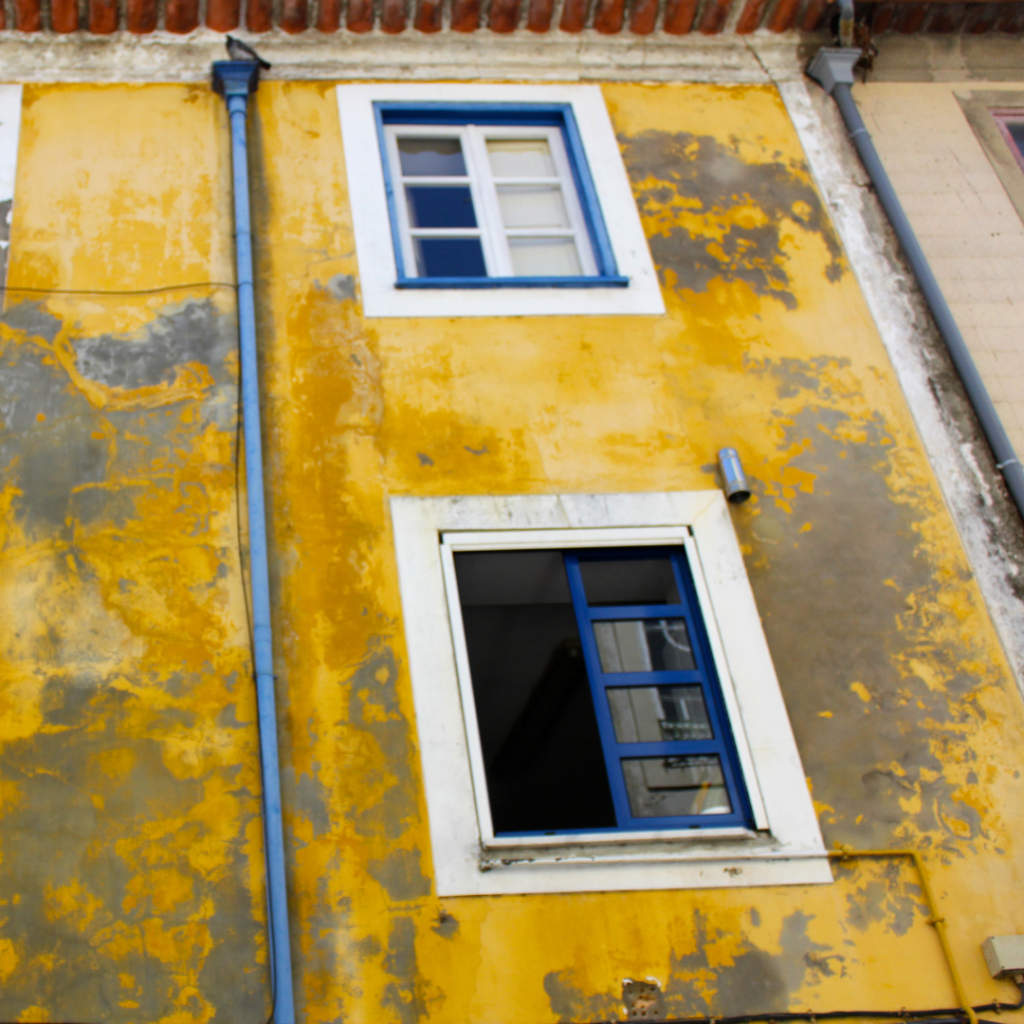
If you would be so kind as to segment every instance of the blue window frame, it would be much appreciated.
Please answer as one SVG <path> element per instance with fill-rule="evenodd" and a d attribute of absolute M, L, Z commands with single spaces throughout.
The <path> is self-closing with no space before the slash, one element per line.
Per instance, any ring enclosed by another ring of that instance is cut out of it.
<path fill-rule="evenodd" d="M 684 550 L 604 550 L 563 555 L 578 625 L 619 828 L 638 829 L 748 825 L 751 817 L 710 647 Z M 672 566 L 677 602 L 661 604 L 607 604 L 589 599 L 584 577 L 585 567 L 661 556 Z"/>
<path fill-rule="evenodd" d="M 456 574 L 494 830 L 497 835 L 535 835 L 752 826 L 752 814 L 694 583 L 684 548 L 632 547 L 553 551 L 496 551 L 455 554 Z"/>
<path fill-rule="evenodd" d="M 396 287 L 410 289 L 528 287 L 624 287 L 630 283 L 618 271 L 571 104 L 476 104 L 377 102 L 374 106 L 397 271 Z"/>

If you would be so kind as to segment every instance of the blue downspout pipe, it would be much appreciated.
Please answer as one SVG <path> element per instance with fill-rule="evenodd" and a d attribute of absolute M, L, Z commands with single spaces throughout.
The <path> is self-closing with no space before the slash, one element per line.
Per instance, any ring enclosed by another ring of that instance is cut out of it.
<path fill-rule="evenodd" d="M 248 98 L 258 85 L 259 65 L 248 61 L 228 61 L 213 63 L 213 88 L 226 99 L 231 129 L 240 361 L 249 533 L 249 554 L 254 653 L 261 762 L 273 995 L 273 1024 L 295 1024 L 288 902 L 286 881 L 273 656 L 257 354 L 246 125 Z"/>

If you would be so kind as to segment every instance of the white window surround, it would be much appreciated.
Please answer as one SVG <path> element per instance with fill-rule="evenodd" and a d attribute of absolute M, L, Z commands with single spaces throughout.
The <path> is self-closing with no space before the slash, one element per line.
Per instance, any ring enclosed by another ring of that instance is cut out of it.
<path fill-rule="evenodd" d="M 22 103 L 22 86 L 14 84 L 0 85 L 0 202 L 13 201 L 15 184 Z M 8 241 L 0 241 L 0 285 L 6 285 L 5 274 L 8 269 L 7 258 Z M 11 212 L 7 213 L 9 230 Z"/>
<path fill-rule="evenodd" d="M 424 498 L 392 497 L 391 511 L 438 896 L 444 896 L 829 883 L 832 877 L 805 778 L 724 497 L 719 491 L 635 494 Z M 739 828 L 607 833 L 544 838 L 494 837 L 490 834 L 477 735 L 466 723 L 460 679 L 464 649 L 457 600 L 450 601 L 451 550 L 681 544 L 687 544 L 755 816 L 757 831 Z"/>
<path fill-rule="evenodd" d="M 634 198 L 599 86 L 550 86 L 434 83 L 338 85 L 337 92 L 364 316 L 371 317 L 428 317 L 665 314 L 664 302 Z M 572 107 L 620 275 L 630 278 L 628 287 L 602 287 L 401 289 L 395 286 L 397 275 L 373 103 L 377 101 L 450 102 L 569 103 Z"/>

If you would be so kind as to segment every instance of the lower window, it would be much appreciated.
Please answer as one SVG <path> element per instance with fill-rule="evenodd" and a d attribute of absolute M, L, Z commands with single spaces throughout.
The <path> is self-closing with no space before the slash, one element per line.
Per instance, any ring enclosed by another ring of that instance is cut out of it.
<path fill-rule="evenodd" d="M 452 555 L 490 811 L 496 836 L 751 825 L 750 808 L 685 548 L 640 547 L 566 550 L 461 551 Z"/>
<path fill-rule="evenodd" d="M 832 881 L 826 852 L 725 499 L 719 491 L 630 494 L 392 498 L 391 507 L 408 655 L 437 891 L 440 896 L 816 883 Z"/>

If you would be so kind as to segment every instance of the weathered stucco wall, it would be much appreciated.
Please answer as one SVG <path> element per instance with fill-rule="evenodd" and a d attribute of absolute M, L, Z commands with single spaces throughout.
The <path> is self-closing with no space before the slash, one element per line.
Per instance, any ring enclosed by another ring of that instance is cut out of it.
<path fill-rule="evenodd" d="M 668 314 L 657 318 L 363 320 L 333 89 L 325 84 L 264 83 L 252 126 L 278 653 L 300 1014 L 310 1022 L 579 1022 L 619 1016 L 624 978 L 657 978 L 667 1014 L 953 1006 L 953 994 L 913 876 L 896 862 L 843 866 L 829 887 L 439 899 L 435 895 L 386 499 L 393 495 L 638 491 L 714 487 L 714 450 L 738 446 L 757 496 L 733 514 L 827 843 L 917 847 L 927 856 L 974 1001 L 1013 994 L 988 980 L 978 947 L 986 935 L 1019 932 L 1021 713 L 1019 697 L 862 298 L 811 182 L 784 107 L 770 87 L 607 85 L 606 96 L 663 282 Z M 266 1009 L 264 917 L 253 704 L 239 563 L 232 293 L 211 283 L 231 279 L 225 116 L 205 87 L 27 87 L 12 239 L 10 283 L 39 289 L 187 288 L 147 295 L 9 293 L 2 322 L 3 615 L 0 738 L 0 1018 L 32 1020 L 259 1020 Z"/>

